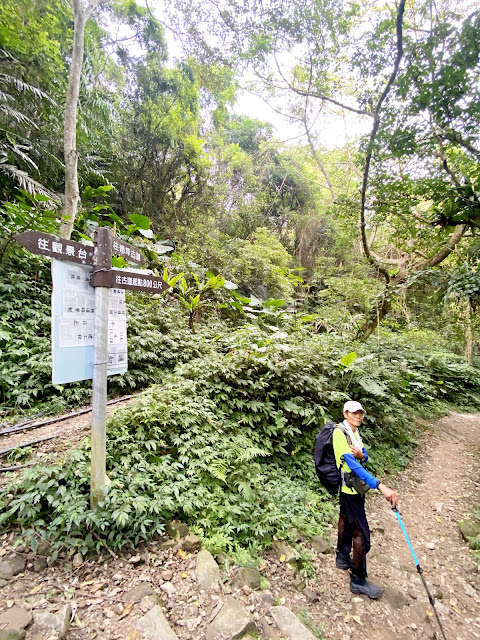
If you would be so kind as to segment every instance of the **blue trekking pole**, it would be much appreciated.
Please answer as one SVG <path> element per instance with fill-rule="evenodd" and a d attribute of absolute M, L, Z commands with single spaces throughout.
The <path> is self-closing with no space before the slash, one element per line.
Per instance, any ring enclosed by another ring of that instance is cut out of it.
<path fill-rule="evenodd" d="M 431 594 L 428 588 L 425 578 L 423 574 L 423 570 L 417 558 L 407 533 L 400 515 L 400 513 L 396 507 L 391 508 L 394 512 L 397 518 L 407 543 L 411 553 L 417 569 L 428 596 L 429 601 L 432 607 L 441 632 L 444 640 L 447 640 L 446 636 L 441 623 L 439 616 L 435 607 L 435 599 Z"/>

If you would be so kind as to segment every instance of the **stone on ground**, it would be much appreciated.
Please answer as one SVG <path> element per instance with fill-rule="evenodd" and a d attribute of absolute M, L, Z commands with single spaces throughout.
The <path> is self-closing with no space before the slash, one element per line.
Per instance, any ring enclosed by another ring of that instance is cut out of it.
<path fill-rule="evenodd" d="M 269 622 L 265 616 L 262 616 L 259 620 L 259 626 L 261 633 L 261 637 L 267 640 L 279 640 L 281 636 L 276 625 L 274 624 L 269 624 Z"/>
<path fill-rule="evenodd" d="M 429 621 L 429 616 L 428 616 L 426 607 L 422 604 L 418 604 L 409 607 L 408 614 L 408 619 L 413 623 L 419 625 Z"/>
<path fill-rule="evenodd" d="M 256 595 L 258 601 L 262 603 L 263 606 L 269 607 L 273 605 L 275 601 L 275 599 L 273 595 L 270 590 L 266 590 L 261 592 Z"/>
<path fill-rule="evenodd" d="M 277 557 L 281 562 L 290 563 L 296 561 L 297 557 L 295 550 L 286 543 L 282 541 L 276 540 L 272 543 L 272 549 Z"/>
<path fill-rule="evenodd" d="M 276 607 L 271 607 L 269 611 L 280 631 L 282 635 L 290 640 L 315 640 L 315 636 L 313 634 L 298 618 L 291 610 L 283 606 L 274 606 Z"/>
<path fill-rule="evenodd" d="M 426 624 L 422 627 L 421 632 L 426 639 L 430 640 L 434 640 L 438 637 L 433 627 L 428 624 Z"/>
<path fill-rule="evenodd" d="M 437 601 L 435 604 L 435 607 L 437 611 L 440 616 L 448 616 L 452 613 L 451 612 L 450 608 L 442 603 Z"/>
<path fill-rule="evenodd" d="M 259 589 L 260 587 L 261 574 L 255 569 L 247 567 L 241 567 L 233 577 L 231 583 L 233 587 L 240 587 L 240 588 L 244 585 L 248 586 L 252 589 Z"/>
<path fill-rule="evenodd" d="M 221 577 L 220 570 L 215 560 L 208 550 L 204 549 L 197 554 L 196 578 L 199 589 L 208 591 L 209 590 L 218 590 Z"/>
<path fill-rule="evenodd" d="M 143 612 L 146 613 L 156 605 L 162 605 L 160 598 L 155 594 L 150 594 L 143 597 L 140 603 L 140 607 Z"/>
<path fill-rule="evenodd" d="M 151 584 L 147 582 L 141 582 L 131 589 L 122 596 L 122 601 L 126 603 L 130 602 L 134 603 L 139 602 L 146 596 L 154 594 L 154 591 Z"/>
<path fill-rule="evenodd" d="M 46 569 L 48 562 L 47 564 L 47 559 L 43 557 L 36 557 L 33 561 L 33 571 L 37 573 L 38 573 Z"/>
<path fill-rule="evenodd" d="M 0 563 L 0 578 L 6 579 L 10 579 L 15 576 L 24 571 L 26 563 L 25 557 L 19 554 L 11 554 L 10 556 L 6 556 Z"/>
<path fill-rule="evenodd" d="M 195 535 L 187 535 L 181 542 L 181 546 L 183 550 L 190 553 L 195 551 L 199 551 L 201 549 L 202 543 L 201 539 Z"/>
<path fill-rule="evenodd" d="M 306 581 L 302 576 L 298 575 L 294 578 L 294 579 L 292 583 L 294 587 L 297 591 L 303 592 L 307 585 L 306 586 Z"/>
<path fill-rule="evenodd" d="M 466 520 L 458 522 L 458 527 L 462 535 L 467 542 L 468 538 L 472 538 L 480 535 L 480 527 L 474 522 L 470 520 Z"/>
<path fill-rule="evenodd" d="M 0 640 L 24 640 L 26 635 L 26 630 L 4 630 L 0 629 Z"/>
<path fill-rule="evenodd" d="M 409 599 L 405 596 L 403 592 L 396 588 L 389 585 L 386 585 L 383 589 L 383 594 L 384 598 L 388 601 L 393 608 L 399 609 L 405 606 L 409 605 Z"/>
<path fill-rule="evenodd" d="M 170 539 L 163 539 L 159 544 L 160 551 L 161 550 L 167 550 L 173 548 L 175 548 L 178 544 L 176 540 Z"/>
<path fill-rule="evenodd" d="M 178 640 L 178 637 L 169 624 L 160 606 L 156 604 L 148 613 L 138 620 L 136 627 L 139 631 L 145 633 L 150 640 Z"/>
<path fill-rule="evenodd" d="M 313 589 L 309 587 L 307 587 L 302 590 L 302 593 L 306 599 L 307 603 L 311 604 L 318 601 L 319 599 L 317 592 Z"/>
<path fill-rule="evenodd" d="M 160 589 L 171 597 L 172 596 L 177 592 L 177 590 L 175 586 L 170 582 L 166 582 L 160 586 Z"/>
<path fill-rule="evenodd" d="M 398 637 L 397 634 L 387 627 L 383 627 L 369 632 L 369 640 L 397 640 Z"/>
<path fill-rule="evenodd" d="M 51 546 L 49 542 L 45 539 L 41 537 L 38 541 L 37 547 L 35 551 L 36 555 L 44 556 L 48 556 L 50 553 Z"/>
<path fill-rule="evenodd" d="M 320 536 L 312 536 L 310 543 L 311 545 L 317 553 L 324 554 L 328 554 L 332 553 L 332 547 L 330 543 L 326 540 Z"/>
<path fill-rule="evenodd" d="M 377 562 L 384 564 L 391 564 L 392 560 L 391 559 L 388 555 L 381 553 L 379 553 L 372 557 L 374 557 Z"/>
<path fill-rule="evenodd" d="M 244 637 L 247 633 L 256 631 L 256 627 L 254 622 L 240 603 L 234 597 L 226 595 L 222 600 L 223 604 L 222 608 L 211 624 L 207 627 L 206 634 L 206 640 L 238 640 Z"/>
<path fill-rule="evenodd" d="M 167 534 L 170 538 L 175 539 L 183 538 L 189 534 L 189 529 L 186 524 L 176 520 L 174 520 L 167 523 L 165 530 Z"/>
<path fill-rule="evenodd" d="M 33 619 L 36 626 L 43 627 L 51 627 L 61 639 L 66 637 L 70 626 L 71 610 L 68 604 L 61 608 L 58 612 L 52 613 L 45 611 L 33 611 Z"/>
<path fill-rule="evenodd" d="M 16 607 L 14 606 L 0 614 L 0 629 L 11 630 L 19 630 L 24 629 L 31 623 L 33 618 L 31 612 L 21 607 Z"/>

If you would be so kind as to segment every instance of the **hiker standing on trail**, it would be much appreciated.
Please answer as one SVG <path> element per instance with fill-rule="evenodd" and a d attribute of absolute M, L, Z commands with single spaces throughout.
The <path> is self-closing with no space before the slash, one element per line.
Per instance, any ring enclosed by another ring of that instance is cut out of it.
<path fill-rule="evenodd" d="M 341 472 L 342 482 L 340 489 L 340 514 L 338 526 L 338 539 L 336 557 L 336 567 L 351 571 L 350 590 L 356 594 L 364 594 L 373 599 L 381 598 L 382 593 L 381 588 L 367 580 L 366 555 L 370 548 L 370 532 L 365 511 L 365 494 L 370 488 L 379 490 L 394 508 L 397 504 L 397 494 L 369 473 L 360 463 L 368 461 L 368 455 L 364 447 L 358 430 L 364 418 L 365 413 L 361 403 L 354 401 L 347 401 L 343 409 L 344 421 L 334 429 L 332 440 L 336 463 Z M 353 545 L 353 556 L 349 556 Z"/>

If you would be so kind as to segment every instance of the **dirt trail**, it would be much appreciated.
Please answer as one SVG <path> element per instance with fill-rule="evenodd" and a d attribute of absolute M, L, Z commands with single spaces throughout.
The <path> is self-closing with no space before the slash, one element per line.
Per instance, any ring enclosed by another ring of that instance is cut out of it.
<path fill-rule="evenodd" d="M 460 534 L 457 524 L 471 509 L 472 503 L 480 497 L 480 472 L 477 458 L 472 454 L 480 448 L 480 415 L 453 413 L 434 424 L 431 434 L 427 434 L 413 462 L 394 480 L 388 483 L 400 493 L 399 510 L 432 594 L 437 594 L 442 624 L 449 640 L 468 640 L 480 637 L 480 592 L 472 587 L 480 588 L 480 578 L 467 545 Z M 411 555 L 396 517 L 381 495 L 377 494 L 368 498 L 367 512 L 372 530 L 372 549 L 369 555 L 369 578 L 384 586 L 389 584 L 405 594 L 410 605 L 396 609 L 384 598 L 378 602 L 360 601 L 347 595 L 348 579 L 335 580 L 343 606 L 336 605 L 341 615 L 334 615 L 334 620 L 328 618 L 327 607 L 322 609 L 325 637 L 334 639 L 351 637 L 346 629 L 354 627 L 356 639 L 372 640 L 376 639 L 433 637 L 432 632 L 439 629 L 433 617 L 427 627 L 422 621 L 424 609 L 431 611 L 424 588 L 420 583 Z M 344 625 L 345 613 L 352 615 L 358 614 L 361 625 L 352 620 Z"/>
<path fill-rule="evenodd" d="M 92 415 L 90 412 L 77 416 L 72 416 L 71 418 L 39 427 L 0 436 L 0 449 L 11 447 L 17 447 L 19 444 L 50 436 L 57 436 L 59 437 L 32 445 L 35 451 L 34 457 L 42 457 L 49 453 L 60 453 L 72 447 L 84 438 L 90 434 Z M 118 404 L 107 405 L 107 416 L 117 409 L 124 408 L 134 401 L 133 397 Z M 0 460 L 0 466 L 11 466 L 5 455 Z"/>
<path fill-rule="evenodd" d="M 315 576 L 307 581 L 310 593 L 319 598 L 314 602 L 297 588 L 299 579 L 274 552 L 267 553 L 260 571 L 271 585 L 263 592 L 235 587 L 230 580 L 236 569 L 223 566 L 221 592 L 200 592 L 196 583 L 196 552 L 186 553 L 169 541 L 154 541 L 119 556 L 104 554 L 102 558 L 85 559 L 76 569 L 68 559 L 35 573 L 35 558 L 28 554 L 25 571 L 0 587 L 0 612 L 16 605 L 28 610 L 46 609 L 54 612 L 68 602 L 75 614 L 66 640 L 142 640 L 147 637 L 135 630 L 135 625 L 148 609 L 144 601 L 125 606 L 127 591 L 141 582 L 149 582 L 160 596 L 168 621 L 180 640 L 205 640 L 207 627 L 214 618 L 222 594 L 232 594 L 257 622 L 261 638 L 275 640 L 283 638 L 268 613 L 271 603 L 282 604 L 298 614 L 328 640 L 380 640 L 441 638 L 429 604 L 398 522 L 384 499 L 374 491 L 367 499 L 367 512 L 372 530 L 372 549 L 369 555 L 369 578 L 385 588 L 386 593 L 379 602 L 350 594 L 348 575 L 334 567 L 334 554 L 317 554 L 313 563 Z M 436 593 L 442 621 L 448 640 L 469 640 L 480 637 L 480 577 L 467 545 L 461 537 L 457 524 L 471 509 L 472 503 L 479 500 L 480 476 L 478 458 L 473 455 L 480 447 L 480 415 L 453 413 L 432 425 L 422 441 L 414 460 L 405 471 L 389 482 L 400 494 L 400 512 L 432 593 Z M 60 427 L 70 441 L 75 441 L 87 431 L 88 417 L 82 416 L 76 423 Z M 35 625 L 28 626 L 26 640 L 43 640 L 50 636 Z M 0 541 L 0 556 L 10 553 L 11 539 L 4 536 Z M 332 527 L 331 536 L 334 543 L 335 531 Z"/>

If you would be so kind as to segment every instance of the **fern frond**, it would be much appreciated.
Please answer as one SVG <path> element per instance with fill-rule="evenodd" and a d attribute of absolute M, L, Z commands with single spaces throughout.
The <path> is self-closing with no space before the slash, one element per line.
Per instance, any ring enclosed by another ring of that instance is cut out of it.
<path fill-rule="evenodd" d="M 11 151 L 26 163 L 33 167 L 36 170 L 38 170 L 38 165 L 21 149 L 30 150 L 30 148 L 24 145 L 20 145 L 12 144 L 11 147 Z"/>
<path fill-rule="evenodd" d="M 0 102 L 9 103 L 9 102 L 13 102 L 14 99 L 12 95 L 3 91 L 0 88 Z"/>
<path fill-rule="evenodd" d="M 3 73 L 0 73 L 0 83 L 1 83 L 15 87 L 15 89 L 21 92 L 29 92 L 39 98 L 43 99 L 47 101 L 54 106 L 57 106 L 56 102 L 46 93 L 37 87 L 36 87 L 25 82 L 18 77 Z"/>
<path fill-rule="evenodd" d="M 224 460 L 217 460 L 212 463 L 209 467 L 210 474 L 215 478 L 224 482 L 226 482 L 227 465 Z"/>
<path fill-rule="evenodd" d="M 0 159 L 0 171 L 14 179 L 18 183 L 21 188 L 26 190 L 29 194 L 38 193 L 48 196 L 50 198 L 56 199 L 54 195 L 47 188 L 37 181 L 32 178 L 28 173 L 11 164 L 7 164 L 4 160 Z"/>
<path fill-rule="evenodd" d="M 0 113 L 4 114 L 7 118 L 12 118 L 18 122 L 24 124 L 28 124 L 38 130 L 38 127 L 29 117 L 17 110 L 5 104 L 0 104 Z"/>

